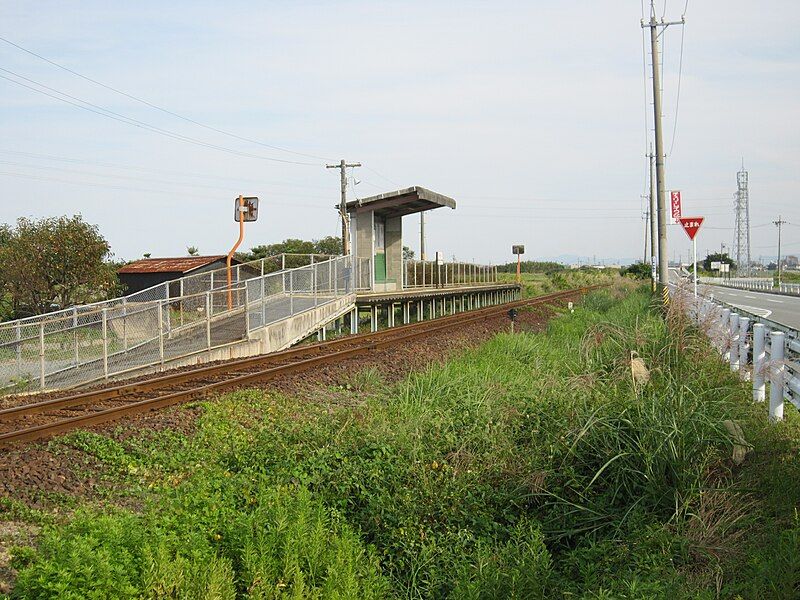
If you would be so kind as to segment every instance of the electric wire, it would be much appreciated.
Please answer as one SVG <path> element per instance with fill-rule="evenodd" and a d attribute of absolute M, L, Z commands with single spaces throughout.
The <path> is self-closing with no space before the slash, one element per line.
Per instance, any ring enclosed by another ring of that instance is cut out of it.
<path fill-rule="evenodd" d="M 262 180 L 220 176 L 207 173 L 193 173 L 159 169 L 101 161 L 55 155 L 18 151 L 0 148 L 0 154 L 7 154 L 20 157 L 71 164 L 81 164 L 105 168 L 178 177 L 197 179 L 224 181 L 253 184 L 259 186 L 288 186 L 323 190 L 327 190 L 330 186 L 315 185 L 275 180 L 267 182 Z M 38 166 L 30 166 L 30 168 L 41 168 Z"/>
<path fill-rule="evenodd" d="M 332 160 L 327 158 L 288 149 L 249 138 L 209 125 L 162 107 L 129 93 L 85 75 L 24 47 L 0 35 L 0 40 L 26 53 L 87 81 L 108 90 L 126 97 L 161 112 L 211 131 L 242 141 L 251 143 L 275 150 L 309 158 L 324 160 Z"/>
<path fill-rule="evenodd" d="M 240 151 L 175 133 L 123 115 L 68 94 L 4 68 L 0 67 L 0 70 L 44 89 L 39 89 L 1 74 L 0 78 L 20 86 L 76 107 L 144 130 L 149 131 L 180 141 L 220 151 L 239 156 L 287 164 L 292 164 L 318 167 L 318 163 L 312 163 L 274 158 Z"/>
<path fill-rule="evenodd" d="M 669 155 L 672 155 L 676 137 L 677 128 L 682 76 L 682 66 L 684 45 L 685 29 L 685 22 L 681 26 L 681 36 L 679 58 L 679 64 L 676 96 L 675 111 L 673 119 L 673 129 Z M 685 10 L 682 16 L 682 21 L 685 17 Z M 686 0 L 686 7 L 688 7 L 688 0 Z"/>

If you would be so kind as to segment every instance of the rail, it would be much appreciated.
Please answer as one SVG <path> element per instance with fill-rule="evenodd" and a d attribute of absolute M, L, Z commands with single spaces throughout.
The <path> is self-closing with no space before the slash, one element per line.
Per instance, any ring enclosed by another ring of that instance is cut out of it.
<path fill-rule="evenodd" d="M 274 268 L 304 260 L 302 255 L 279 255 L 236 266 L 232 288 L 233 306 L 228 306 L 228 291 L 224 268 L 164 283 L 124 297 L 0 324 L 0 391 L 22 391 L 74 386 L 155 365 L 163 365 L 170 360 L 245 339 L 253 330 L 361 289 L 370 289 L 370 261 L 347 256 L 315 260 L 315 255 L 305 255 L 308 265 L 270 272 Z"/>
<path fill-rule="evenodd" d="M 733 371 L 738 373 L 742 380 L 752 382 L 754 402 L 765 402 L 769 385 L 769 417 L 774 421 L 783 420 L 786 399 L 800 410 L 800 332 L 715 298 L 708 292 L 695 298 L 685 286 L 670 284 L 672 299 L 685 309 L 705 332 Z"/>
<path fill-rule="evenodd" d="M 437 319 L 390 328 L 377 332 L 342 337 L 334 340 L 273 353 L 163 374 L 139 381 L 119 384 L 60 397 L 28 398 L 23 403 L 0 410 L 0 445 L 33 440 L 78 428 L 112 421 L 123 417 L 205 397 L 210 394 L 270 380 L 276 377 L 304 371 L 325 364 L 340 363 L 342 359 L 397 345 L 476 322 L 484 321 L 488 317 L 504 315 L 509 308 L 543 304 L 559 300 L 566 300 L 601 286 L 589 286 L 464 312 Z M 45 422 L 32 426 L 19 418 L 37 414 Z"/>
<path fill-rule="evenodd" d="M 423 261 L 410 259 L 404 260 L 403 273 L 403 288 L 443 287 L 465 285 L 488 284 L 497 282 L 497 266 L 483 265 L 461 262 L 449 262 Z"/>

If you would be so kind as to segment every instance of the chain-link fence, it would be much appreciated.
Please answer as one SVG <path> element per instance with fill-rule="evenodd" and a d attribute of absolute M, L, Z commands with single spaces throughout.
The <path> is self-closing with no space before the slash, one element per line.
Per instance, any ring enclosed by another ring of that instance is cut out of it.
<path fill-rule="evenodd" d="M 497 267 L 458 262 L 445 262 L 439 263 L 433 261 L 404 260 L 404 275 L 403 288 L 443 287 L 452 286 L 489 284 L 497 282 Z"/>
<path fill-rule="evenodd" d="M 0 324 L 0 388 L 6 392 L 74 386 L 154 365 L 162 365 L 171 360 L 248 338 L 249 332 L 265 325 L 331 301 L 369 285 L 370 262 L 348 256 L 336 258 L 306 255 L 281 255 L 238 265 L 233 268 L 230 288 L 225 269 L 206 272 L 158 285 L 125 297 Z M 306 261 L 306 266 L 282 269 L 287 265 Z"/>

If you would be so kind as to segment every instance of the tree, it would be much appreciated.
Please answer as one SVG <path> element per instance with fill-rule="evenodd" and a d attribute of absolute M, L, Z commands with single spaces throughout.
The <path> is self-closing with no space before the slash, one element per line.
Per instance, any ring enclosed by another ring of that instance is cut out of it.
<path fill-rule="evenodd" d="M 337 236 L 328 236 L 321 239 L 313 241 L 315 252 L 320 254 L 335 255 L 340 255 L 343 251 L 341 238 Z"/>
<path fill-rule="evenodd" d="M 10 297 L 14 314 L 41 314 L 49 311 L 55 306 L 62 308 L 108 297 L 114 294 L 118 287 L 115 271 L 108 261 L 111 257 L 110 246 L 94 225 L 86 223 L 80 215 L 36 220 L 19 218 L 14 229 L 6 227 L 0 235 L 0 281 L 6 294 Z"/>
<path fill-rule="evenodd" d="M 198 256 L 199 252 L 197 247 L 193 246 L 189 246 L 187 249 L 187 253 L 191 256 Z"/>
<path fill-rule="evenodd" d="M 255 246 L 249 252 L 241 253 L 237 258 L 245 262 L 282 254 L 319 254 L 336 255 L 341 254 L 342 250 L 341 238 L 334 236 L 328 236 L 324 238 L 310 241 L 292 238 L 289 238 L 281 242 L 272 244 Z"/>
<path fill-rule="evenodd" d="M 404 260 L 413 260 L 415 255 L 415 251 L 411 249 L 411 248 L 407 246 L 403 246 L 402 251 Z"/>
<path fill-rule="evenodd" d="M 648 279 L 651 275 L 651 266 L 646 263 L 638 262 L 620 269 L 620 274 L 624 276 L 629 275 L 637 279 Z"/>
<path fill-rule="evenodd" d="M 735 271 L 736 267 L 735 263 L 731 257 L 726 253 L 711 253 L 697 266 L 701 266 L 706 271 L 712 271 L 711 266 L 711 262 L 720 262 L 730 264 L 730 271 Z"/>

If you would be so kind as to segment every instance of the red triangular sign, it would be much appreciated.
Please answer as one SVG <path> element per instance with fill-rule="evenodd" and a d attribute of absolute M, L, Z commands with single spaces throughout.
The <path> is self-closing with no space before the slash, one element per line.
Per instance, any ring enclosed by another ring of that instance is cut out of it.
<path fill-rule="evenodd" d="M 694 240 L 694 239 L 702 224 L 704 220 L 704 217 L 680 217 L 679 221 L 690 240 Z"/>

